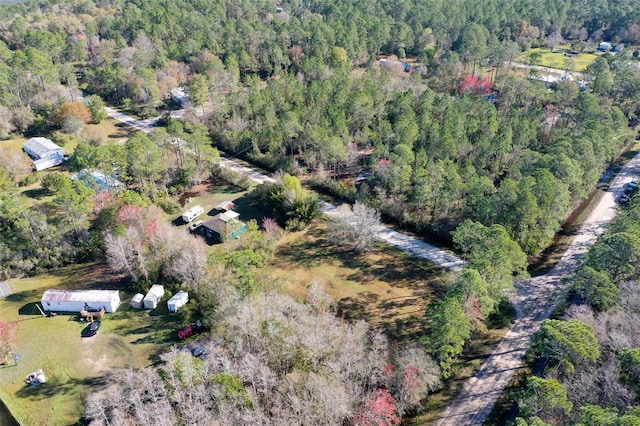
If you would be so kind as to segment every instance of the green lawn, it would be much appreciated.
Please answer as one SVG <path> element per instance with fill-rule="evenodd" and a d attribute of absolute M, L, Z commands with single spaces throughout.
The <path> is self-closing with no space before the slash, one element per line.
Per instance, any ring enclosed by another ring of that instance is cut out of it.
<path fill-rule="evenodd" d="M 75 424 L 84 413 L 83 398 L 95 388 L 107 383 L 109 374 L 128 367 L 142 367 L 158 362 L 160 354 L 177 342 L 176 333 L 181 325 L 175 315 L 168 315 L 164 302 L 155 311 L 137 311 L 129 308 L 128 301 L 133 294 L 124 283 L 107 271 L 102 265 L 86 264 L 67 267 L 37 277 L 10 280 L 9 284 L 14 293 L 0 300 L 0 320 L 18 322 L 18 332 L 20 363 L 16 366 L 11 363 L 0 367 L 0 397 L 19 420 L 26 425 L 64 425 Z M 119 289 L 123 303 L 117 313 L 105 315 L 101 328 L 96 336 L 86 338 L 80 336 L 87 324 L 78 321 L 75 315 L 62 314 L 56 317 L 43 317 L 34 306 L 47 288 L 88 288 Z M 41 368 L 45 371 L 47 383 L 34 388 L 29 387 L 24 381 L 26 375 Z"/>
<path fill-rule="evenodd" d="M 554 68 L 563 70 L 567 70 L 568 61 L 572 62 L 574 71 L 581 72 L 596 59 L 598 55 L 589 53 L 582 53 L 572 57 L 565 55 L 564 49 L 557 48 L 553 53 L 550 49 L 544 48 L 535 48 L 523 53 L 517 58 L 517 62 L 526 64 L 530 63 L 530 54 L 538 52 L 542 54 L 539 66 Z"/>

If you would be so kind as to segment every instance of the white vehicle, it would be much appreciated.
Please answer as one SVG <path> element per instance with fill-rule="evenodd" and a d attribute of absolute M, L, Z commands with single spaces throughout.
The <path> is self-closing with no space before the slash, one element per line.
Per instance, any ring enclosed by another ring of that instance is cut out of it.
<path fill-rule="evenodd" d="M 192 221 L 204 212 L 204 209 L 200 206 L 194 206 L 182 214 L 182 218 L 185 223 L 188 223 Z"/>

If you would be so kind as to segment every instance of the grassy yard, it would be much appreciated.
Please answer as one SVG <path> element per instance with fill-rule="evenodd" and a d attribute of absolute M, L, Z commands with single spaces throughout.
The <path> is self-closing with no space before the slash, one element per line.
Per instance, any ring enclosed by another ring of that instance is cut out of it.
<path fill-rule="evenodd" d="M 304 300 L 309 286 L 316 279 L 335 300 L 338 313 L 348 319 L 365 319 L 374 327 L 379 327 L 396 340 L 413 340 L 423 334 L 425 329 L 424 318 L 428 303 L 441 294 L 444 277 L 442 272 L 428 263 L 413 259 L 395 250 L 379 247 L 364 256 L 334 247 L 326 238 L 326 222 L 317 221 L 304 231 L 289 234 L 280 244 L 274 260 L 269 267 L 270 276 L 284 281 L 283 292 L 299 300 Z"/>
<path fill-rule="evenodd" d="M 535 48 L 523 53 L 517 58 L 517 62 L 525 63 L 525 64 L 530 62 L 530 55 L 533 53 L 540 52 L 542 56 L 539 66 L 559 69 L 563 70 L 567 68 L 567 61 L 569 60 L 573 62 L 573 71 L 581 72 L 596 59 L 598 55 L 589 53 L 581 53 L 572 57 L 565 55 L 564 49 L 556 49 L 553 53 L 550 49 L 542 48 Z"/>
<path fill-rule="evenodd" d="M 101 265 L 87 264 L 67 267 L 36 277 L 8 281 L 14 293 L 0 300 L 0 320 L 18 322 L 19 353 L 22 359 L 16 367 L 11 363 L 0 367 L 0 397 L 23 424 L 44 425 L 68 425 L 77 423 L 84 411 L 83 398 L 91 392 L 93 388 L 104 385 L 108 380 L 109 374 L 123 368 L 132 367 L 137 368 L 153 364 L 159 360 L 159 355 L 177 342 L 176 332 L 181 326 L 175 315 L 169 315 L 166 311 L 166 304 L 161 304 L 155 311 L 136 311 L 128 308 L 128 300 L 133 294 L 119 278 L 111 274 Z M 50 288 L 86 288 L 119 289 L 123 303 L 118 312 L 105 315 L 101 328 L 96 336 L 85 338 L 80 336 L 87 323 L 78 321 L 75 315 L 62 314 L 56 317 L 43 317 L 35 307 L 45 290 Z M 26 375 L 41 368 L 45 371 L 47 383 L 31 388 L 24 381 Z"/>

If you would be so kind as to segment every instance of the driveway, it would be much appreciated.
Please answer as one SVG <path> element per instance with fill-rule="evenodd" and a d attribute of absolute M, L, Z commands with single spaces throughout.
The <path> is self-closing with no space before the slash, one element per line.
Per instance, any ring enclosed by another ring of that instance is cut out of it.
<path fill-rule="evenodd" d="M 511 329 L 472 378 L 468 379 L 461 392 L 448 407 L 438 422 L 437 426 L 481 425 L 491 413 L 498 399 L 512 378 L 523 366 L 523 358 L 530 344 L 533 334 L 538 331 L 543 321 L 550 315 L 559 299 L 563 297 L 565 286 L 562 280 L 572 274 L 584 256 L 616 215 L 618 210 L 616 203 L 626 184 L 640 173 L 640 154 L 638 154 L 620 171 L 602 198 L 582 225 L 573 242 L 553 269 L 544 275 L 516 283 L 517 294 L 513 300 L 518 317 Z"/>

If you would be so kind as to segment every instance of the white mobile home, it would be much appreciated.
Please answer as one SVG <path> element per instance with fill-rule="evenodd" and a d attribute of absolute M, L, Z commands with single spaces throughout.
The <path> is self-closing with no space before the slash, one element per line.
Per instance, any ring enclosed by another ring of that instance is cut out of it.
<path fill-rule="evenodd" d="M 188 292 L 181 290 L 173 296 L 167 301 L 167 304 L 169 312 L 176 312 L 189 301 Z"/>
<path fill-rule="evenodd" d="M 135 309 L 142 309 L 143 307 L 143 303 L 144 295 L 140 293 L 136 293 L 132 298 L 129 305 Z"/>
<path fill-rule="evenodd" d="M 147 309 L 155 309 L 160 301 L 164 295 L 164 289 L 162 285 L 153 285 L 149 291 L 146 295 L 143 300 L 144 308 Z"/>
<path fill-rule="evenodd" d="M 72 312 L 79 312 L 88 307 L 90 310 L 100 310 L 103 306 L 106 312 L 115 312 L 120 304 L 120 299 L 118 290 L 60 290 L 52 289 L 46 291 L 41 299 L 41 303 L 44 309 L 49 311 Z"/>
<path fill-rule="evenodd" d="M 37 171 L 43 170 L 63 163 L 65 159 L 63 149 L 48 139 L 41 137 L 33 137 L 23 143 L 23 149 L 34 161 L 34 165 Z"/>
<path fill-rule="evenodd" d="M 182 214 L 182 220 L 186 223 L 188 223 L 192 221 L 197 217 L 203 213 L 204 213 L 204 209 L 200 206 L 199 205 L 191 208 Z"/>

